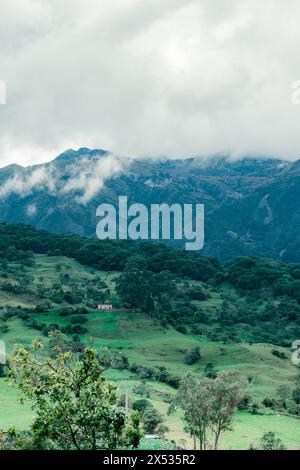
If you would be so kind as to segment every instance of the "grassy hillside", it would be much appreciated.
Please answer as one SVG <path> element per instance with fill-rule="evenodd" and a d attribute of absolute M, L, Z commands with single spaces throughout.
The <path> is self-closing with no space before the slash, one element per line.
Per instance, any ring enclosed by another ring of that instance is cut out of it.
<path fill-rule="evenodd" d="M 90 308 L 84 324 L 86 331 L 78 336 L 82 342 L 93 345 L 97 349 L 106 346 L 121 353 L 128 358 L 129 362 L 145 367 L 165 367 L 171 374 L 182 376 L 189 370 L 202 376 L 208 363 L 213 363 L 218 371 L 230 368 L 238 369 L 241 374 L 251 379 L 250 390 L 253 402 L 261 402 L 267 397 L 276 399 L 279 386 L 287 385 L 292 390 L 297 370 L 290 360 L 290 352 L 288 348 L 276 347 L 277 350 L 285 354 L 286 360 L 272 355 L 274 346 L 270 344 L 251 344 L 244 342 L 225 344 L 219 341 L 212 341 L 202 334 L 181 333 L 170 326 L 162 326 L 160 322 L 138 312 L 96 312 Z M 44 300 L 37 295 L 37 287 L 42 283 L 45 288 L 50 288 L 56 280 L 66 273 L 79 290 L 90 281 L 104 281 L 112 296 L 118 272 L 100 272 L 81 265 L 69 258 L 58 256 L 34 255 L 34 265 L 21 268 L 18 262 L 8 262 L 2 281 L 14 283 L 20 270 L 29 281 L 27 288 L 35 294 L 29 295 L 27 291 L 19 294 L 0 289 L 0 294 L 3 319 L 8 305 L 12 307 L 23 306 L 30 312 L 30 318 L 45 326 L 54 324 L 61 328 L 67 327 L 73 315 L 60 316 L 62 305 L 53 303 L 48 311 L 37 312 L 35 306 Z M 234 421 L 233 430 L 222 438 L 222 446 L 226 448 L 248 448 L 251 444 L 255 445 L 264 432 L 272 430 L 278 433 L 286 446 L 293 448 L 300 446 L 300 428 L 298 419 L 286 416 L 279 416 L 265 409 L 266 414 L 253 415 L 248 412 L 239 412 Z M 174 388 L 156 380 L 144 380 L 149 393 L 149 398 L 157 410 L 163 414 L 168 431 L 166 437 L 184 447 L 189 447 L 191 443 L 189 437 L 184 433 L 180 413 L 167 416 L 170 400 L 176 392 Z M 29 428 L 32 418 L 30 403 L 18 404 L 17 393 L 3 377 L 0 381 L 0 428 L 6 429 L 13 425 L 20 429 Z M 2 333 L 0 338 L 6 342 L 8 352 L 12 354 L 17 344 L 28 345 L 33 339 L 40 338 L 45 344 L 45 350 L 49 340 L 43 331 L 27 325 L 23 318 L 13 315 L 5 320 L 6 329 Z M 140 398 L 136 390 L 141 381 L 140 375 L 129 370 L 110 369 L 106 373 L 109 379 L 116 383 L 121 395 L 127 388 L 131 401 Z M 220 292 L 216 292 L 213 288 L 209 288 L 211 292 L 210 299 L 202 302 L 201 309 L 209 312 L 220 307 Z M 185 362 L 185 353 L 196 346 L 200 347 L 201 359 L 189 367 Z M 234 289 L 225 284 L 222 288 L 227 294 L 239 297 Z M 71 307 L 76 308 L 89 303 L 85 300 Z"/>
<path fill-rule="evenodd" d="M 157 244 L 114 243 L 109 241 L 97 242 L 78 237 L 57 235 L 37 231 L 31 227 L 0 224 L 0 339 L 4 341 L 10 356 L 21 343 L 26 347 L 36 338 L 44 342 L 44 355 L 49 354 L 52 331 L 59 331 L 66 335 L 70 348 L 79 353 L 86 344 L 100 351 L 108 347 L 113 359 L 104 374 L 117 385 L 120 398 L 127 390 L 131 403 L 145 396 L 162 416 L 168 443 L 161 441 L 154 444 L 143 441 L 142 447 L 178 445 L 188 449 L 191 445 L 191 439 L 185 434 L 180 412 L 167 413 L 181 378 L 189 371 L 201 377 L 234 367 L 249 383 L 249 398 L 235 417 L 232 431 L 223 436 L 221 444 L 225 448 L 247 448 L 251 445 L 257 446 L 264 432 L 275 431 L 288 448 L 300 447 L 299 421 L 300 405 L 292 394 L 299 385 L 299 370 L 291 363 L 291 342 L 300 337 L 300 267 L 257 258 L 239 258 L 223 266 L 215 259 L 176 250 Z M 20 430 L 29 428 L 33 418 L 30 403 L 20 404 L 15 390 L 5 378 L 0 378 L 0 430 L 14 426 Z M 113 304 L 116 310 L 107 312 L 95 311 L 92 307 L 99 303 Z M 196 359 L 189 361 L 193 351 L 198 351 Z"/>

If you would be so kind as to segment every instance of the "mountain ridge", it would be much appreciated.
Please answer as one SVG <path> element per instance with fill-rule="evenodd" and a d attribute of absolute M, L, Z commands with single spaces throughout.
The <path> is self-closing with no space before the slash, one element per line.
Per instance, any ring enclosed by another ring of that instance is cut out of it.
<path fill-rule="evenodd" d="M 119 195 L 127 195 L 129 203 L 140 202 L 148 206 L 153 203 L 204 203 L 206 213 L 205 244 L 202 254 L 218 256 L 222 261 L 240 255 L 267 256 L 285 261 L 300 262 L 300 183 L 300 160 L 293 162 L 272 158 L 268 159 L 247 157 L 234 161 L 225 155 L 217 155 L 209 159 L 194 157 L 183 159 L 134 159 L 114 155 L 107 150 L 82 147 L 78 150 L 68 149 L 49 163 L 25 167 L 12 165 L 0 169 L 0 219 L 12 223 L 24 223 L 55 232 L 72 233 L 94 237 L 97 222 L 96 209 L 103 202 L 116 204 Z M 181 247 L 180 243 L 172 244 Z"/>

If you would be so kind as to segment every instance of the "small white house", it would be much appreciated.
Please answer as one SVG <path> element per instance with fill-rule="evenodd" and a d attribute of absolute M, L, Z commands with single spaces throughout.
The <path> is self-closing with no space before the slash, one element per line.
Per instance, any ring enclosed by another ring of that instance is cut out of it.
<path fill-rule="evenodd" d="M 102 311 L 106 311 L 113 310 L 113 308 L 112 304 L 99 304 L 94 307 L 94 310 Z"/>

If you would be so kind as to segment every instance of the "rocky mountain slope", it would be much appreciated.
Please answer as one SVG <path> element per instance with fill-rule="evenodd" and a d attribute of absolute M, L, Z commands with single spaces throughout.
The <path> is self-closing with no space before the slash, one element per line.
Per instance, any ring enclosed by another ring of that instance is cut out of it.
<path fill-rule="evenodd" d="M 222 261 L 239 255 L 251 255 L 266 256 L 291 262 L 300 262 L 300 160 L 293 163 L 274 159 L 245 158 L 232 162 L 228 157 L 219 155 L 209 159 L 193 158 L 182 160 L 167 159 L 155 160 L 135 160 L 110 154 L 105 151 L 82 148 L 77 151 L 68 150 L 50 163 L 24 168 L 17 165 L 11 165 L 0 170 L 0 219 L 12 223 L 27 223 L 50 231 L 74 233 L 94 237 L 97 222 L 96 209 L 103 202 L 117 203 L 118 195 L 127 195 L 129 203 L 138 202 L 148 206 L 152 203 L 203 203 L 205 207 L 205 246 L 201 253 L 218 256 Z"/>

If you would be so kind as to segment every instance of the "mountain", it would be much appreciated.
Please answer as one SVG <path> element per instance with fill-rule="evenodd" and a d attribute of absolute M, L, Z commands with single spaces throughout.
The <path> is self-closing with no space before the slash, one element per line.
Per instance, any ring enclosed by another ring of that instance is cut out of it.
<path fill-rule="evenodd" d="M 152 203 L 203 203 L 205 207 L 205 246 L 201 253 L 216 256 L 224 260 L 240 255 L 253 255 L 270 257 L 290 262 L 300 262 L 300 160 L 294 163 L 276 159 L 248 158 L 232 161 L 227 155 L 220 155 L 207 159 L 196 157 L 185 159 L 136 160 L 115 155 L 103 150 L 82 148 L 77 151 L 68 150 L 49 163 L 24 168 L 16 164 L 0 169 L 0 201 L 1 219 L 11 223 L 24 223 L 55 232 L 74 233 L 94 238 L 97 221 L 96 208 L 103 202 L 116 204 L 119 195 L 127 195 L 129 203 L 138 202 L 148 206 Z"/>

